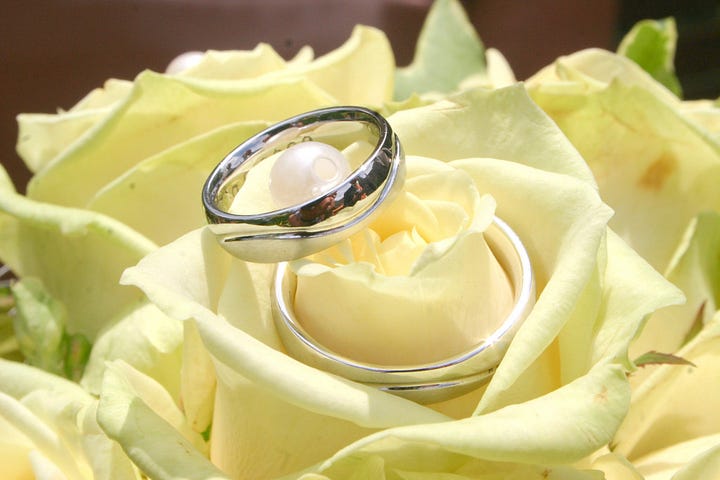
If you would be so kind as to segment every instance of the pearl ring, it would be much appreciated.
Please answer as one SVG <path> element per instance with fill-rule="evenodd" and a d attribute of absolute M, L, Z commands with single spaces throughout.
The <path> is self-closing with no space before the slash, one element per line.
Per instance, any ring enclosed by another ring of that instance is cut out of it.
<path fill-rule="evenodd" d="M 202 200 L 210 227 L 223 248 L 236 257 L 251 262 L 272 263 L 300 258 L 330 247 L 365 227 L 392 195 L 402 187 L 405 169 L 402 147 L 387 121 L 378 113 L 361 107 L 345 106 L 311 111 L 280 122 L 262 131 L 241 144 L 227 155 L 210 174 L 203 188 Z M 273 161 L 269 182 L 270 194 L 276 206 L 274 210 L 258 213 L 229 213 L 237 209 L 233 202 L 246 180 L 250 170 L 265 160 Z M 349 157 L 361 158 L 352 167 Z"/>

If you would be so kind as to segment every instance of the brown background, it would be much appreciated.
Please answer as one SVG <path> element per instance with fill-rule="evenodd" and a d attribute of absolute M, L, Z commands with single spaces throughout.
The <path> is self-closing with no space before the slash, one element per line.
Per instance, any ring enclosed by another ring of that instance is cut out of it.
<path fill-rule="evenodd" d="M 16 134 L 15 115 L 21 112 L 52 112 L 59 108 L 68 108 L 108 77 L 131 79 L 144 68 L 162 71 L 174 56 L 188 50 L 223 49 L 249 49 L 259 42 L 268 42 L 285 57 L 290 57 L 304 44 L 312 45 L 318 55 L 343 44 L 356 23 L 376 26 L 386 31 L 400 65 L 411 60 L 416 39 L 431 0 L 28 0 L 4 1 L 0 21 L 0 161 L 11 173 L 19 189 L 23 189 L 29 175 L 14 151 Z M 605 0 L 470 0 L 463 3 L 486 46 L 500 48 L 521 80 L 561 55 L 590 46 L 614 49 L 621 31 L 639 16 L 661 16 L 664 2 Z M 693 0 L 686 2 L 705 24 L 717 13 L 717 0 Z M 710 29 L 710 40 L 718 38 L 716 21 Z M 701 8 L 710 9 L 715 13 L 701 15 Z M 705 71 L 714 67 L 704 60 Z"/>

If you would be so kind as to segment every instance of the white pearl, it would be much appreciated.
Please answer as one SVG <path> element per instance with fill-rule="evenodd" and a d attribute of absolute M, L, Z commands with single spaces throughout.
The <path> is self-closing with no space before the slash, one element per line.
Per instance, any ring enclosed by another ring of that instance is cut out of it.
<path fill-rule="evenodd" d="M 309 141 L 297 144 L 282 152 L 278 157 L 271 170 L 269 189 L 277 208 L 282 208 L 299 204 L 328 192 L 341 183 L 351 172 L 349 163 L 344 155 L 334 147 L 320 142 Z"/>
<path fill-rule="evenodd" d="M 198 51 L 188 51 L 177 56 L 170 62 L 166 68 L 166 73 L 174 75 L 180 73 L 193 67 L 200 63 L 205 53 Z"/>

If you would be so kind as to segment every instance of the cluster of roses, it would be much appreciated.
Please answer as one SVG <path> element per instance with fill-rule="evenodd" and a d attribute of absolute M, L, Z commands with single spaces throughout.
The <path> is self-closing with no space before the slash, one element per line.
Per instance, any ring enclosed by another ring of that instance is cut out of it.
<path fill-rule="evenodd" d="M 720 109 L 715 101 L 682 101 L 671 89 L 675 34 L 673 22 L 643 22 L 628 34 L 617 53 L 589 49 L 561 58 L 520 84 L 499 53 L 483 49 L 455 1 L 439 0 L 430 14 L 452 20 L 427 23 L 414 65 L 398 70 L 383 32 L 358 26 L 344 46 L 316 60 L 308 48 L 287 62 L 264 44 L 251 51 L 207 52 L 197 64 L 177 74 L 141 73 L 133 82 L 111 80 L 69 110 L 53 115 L 21 115 L 18 151 L 35 174 L 25 196 L 17 193 L 4 170 L 0 176 L 0 258 L 17 276 L 0 324 L 0 470 L 3 478 L 132 479 L 300 478 L 304 479 L 547 478 L 580 479 L 700 479 L 720 476 L 720 208 Z M 205 231 L 199 191 L 210 170 L 239 141 L 276 122 L 303 111 L 344 103 L 371 107 L 386 115 L 406 150 L 408 175 L 404 192 L 369 229 L 328 252 L 290 264 L 304 285 L 296 305 L 304 314 L 330 320 L 336 330 L 353 329 L 354 318 L 393 320 L 379 339 L 371 321 L 354 349 L 375 352 L 402 340 L 407 355 L 433 354 L 417 347 L 429 330 L 467 338 L 487 331 L 487 317 L 463 325 L 462 312 L 486 311 L 494 275 L 479 273 L 482 231 L 496 213 L 523 238 L 536 273 L 538 299 L 490 382 L 478 392 L 428 407 L 317 370 L 286 356 L 273 326 L 269 295 L 274 266 L 246 263 L 227 255 Z M 426 45 L 437 35 L 462 36 L 465 50 L 439 53 Z M 440 271 L 444 287 L 421 299 L 416 292 L 427 282 L 437 282 Z"/>

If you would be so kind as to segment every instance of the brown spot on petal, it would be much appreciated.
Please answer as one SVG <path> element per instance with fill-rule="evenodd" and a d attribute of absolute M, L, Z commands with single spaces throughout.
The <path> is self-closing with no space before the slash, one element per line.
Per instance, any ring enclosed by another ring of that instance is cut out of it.
<path fill-rule="evenodd" d="M 595 402 L 605 404 L 603 403 L 607 403 L 608 399 L 608 391 L 607 387 L 603 385 L 602 390 L 598 393 L 596 394 L 594 398 Z"/>
<path fill-rule="evenodd" d="M 653 162 L 647 169 L 639 180 L 638 182 L 639 186 L 652 190 L 660 190 L 676 168 L 677 160 L 671 155 L 667 153 L 664 153 Z"/>

